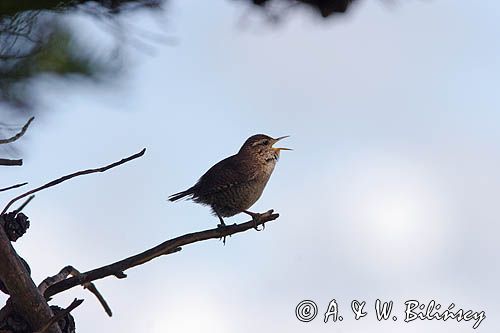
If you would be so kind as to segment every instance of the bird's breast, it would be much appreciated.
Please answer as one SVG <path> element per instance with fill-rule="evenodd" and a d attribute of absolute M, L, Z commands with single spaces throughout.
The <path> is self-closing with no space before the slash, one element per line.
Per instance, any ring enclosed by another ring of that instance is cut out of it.
<path fill-rule="evenodd" d="M 271 175 L 274 169 L 276 164 L 276 160 L 274 159 L 270 160 L 266 160 L 262 162 L 262 165 L 260 169 L 261 176 L 265 178 L 265 177 L 269 178 Z"/>

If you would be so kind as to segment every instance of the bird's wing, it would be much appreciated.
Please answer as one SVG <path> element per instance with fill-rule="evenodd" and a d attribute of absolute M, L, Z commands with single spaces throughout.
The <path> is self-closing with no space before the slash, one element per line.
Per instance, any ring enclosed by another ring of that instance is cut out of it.
<path fill-rule="evenodd" d="M 196 196 L 204 196 L 214 194 L 225 190 L 231 187 L 246 184 L 252 181 L 257 177 L 253 168 L 249 167 L 250 163 L 241 158 L 236 158 L 236 154 L 217 163 L 204 174 L 199 180 L 195 186 L 196 188 Z"/>

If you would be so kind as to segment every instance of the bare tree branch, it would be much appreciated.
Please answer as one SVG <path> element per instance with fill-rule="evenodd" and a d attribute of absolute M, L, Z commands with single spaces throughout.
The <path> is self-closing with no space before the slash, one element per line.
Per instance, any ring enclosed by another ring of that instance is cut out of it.
<path fill-rule="evenodd" d="M 18 208 L 13 211 L 16 215 L 22 211 L 35 197 L 35 195 L 32 195 L 28 197 L 28 199 L 23 202 Z"/>
<path fill-rule="evenodd" d="M 43 295 L 41 294 L 31 278 L 26 268 L 15 251 L 2 226 L 0 228 L 0 279 L 9 291 L 12 308 L 23 317 L 34 330 L 38 330 L 41 327 L 46 324 L 53 314 Z M 47 332 L 54 333 L 62 333 L 57 325 L 52 325 Z M 0 214 L 0 220 L 3 225 L 3 216 Z"/>
<path fill-rule="evenodd" d="M 0 192 L 6 191 L 17 188 L 24 186 L 28 184 L 27 182 L 23 183 L 22 183 L 14 185 L 4 188 L 0 189 Z"/>
<path fill-rule="evenodd" d="M 0 145 L 3 144 L 11 143 L 17 140 L 23 136 L 26 132 L 29 126 L 34 119 L 34 117 L 31 117 L 21 129 L 18 133 L 11 137 L 6 139 L 0 139 Z M 22 159 L 10 159 L 0 158 L 0 165 L 7 166 L 20 166 L 24 163 Z"/>
<path fill-rule="evenodd" d="M 58 273 L 56 275 L 45 278 L 38 286 L 39 291 L 43 294 L 44 294 L 47 289 L 52 285 L 59 282 L 65 280 L 71 272 L 71 266 L 66 266 Z"/>
<path fill-rule="evenodd" d="M 21 206 L 9 214 L 17 214 L 34 198 L 33 194 L 44 189 L 51 187 L 75 177 L 82 175 L 99 172 L 103 172 L 144 155 L 146 149 L 121 160 L 99 168 L 80 171 L 64 176 L 37 188 L 24 193 L 11 200 L 0 215 L 0 279 L 8 290 L 10 295 L 7 305 L 0 311 L 2 317 L 13 311 L 21 315 L 34 330 L 38 332 L 58 333 L 62 332 L 56 322 L 82 302 L 76 300 L 64 311 L 55 316 L 48 305 L 43 293 L 48 285 L 42 284 L 41 288 L 36 288 L 29 274 L 12 246 L 10 241 L 3 227 L 5 224 L 4 216 L 7 211 L 15 202 L 27 196 L 30 196 Z M 105 309 L 108 314 L 111 315 L 111 310 L 102 296 L 93 284 L 90 281 L 82 284 L 93 293 L 94 293 Z M 64 276 L 57 278 L 62 281 L 67 278 L 68 274 L 78 276 L 79 272 L 70 266 Z M 23 127 L 25 131 L 29 123 Z M 115 275 L 123 277 L 123 273 Z"/>
<path fill-rule="evenodd" d="M 59 320 L 63 318 L 73 310 L 77 307 L 82 304 L 84 300 L 82 299 L 80 300 L 75 298 L 73 302 L 65 309 L 61 311 L 55 315 L 48 321 L 46 325 L 45 325 L 38 331 L 35 333 L 45 333 L 52 325 L 56 324 Z"/>
<path fill-rule="evenodd" d="M 0 158 L 0 165 L 5 166 L 21 166 L 23 163 L 22 159 L 10 159 Z"/>
<path fill-rule="evenodd" d="M 80 272 L 72 266 L 65 266 L 59 273 L 54 276 L 46 278 L 38 287 L 38 288 L 43 295 L 47 289 L 51 286 L 57 283 L 66 279 L 69 275 L 76 276 L 80 275 Z M 84 289 L 88 289 L 92 293 L 94 294 L 100 303 L 103 307 L 108 316 L 112 317 L 112 312 L 109 306 L 106 301 L 102 295 L 97 289 L 95 285 L 91 282 L 83 284 Z"/>
<path fill-rule="evenodd" d="M 17 140 L 24 135 L 32 121 L 35 119 L 32 116 L 17 134 L 10 138 L 4 139 L 0 139 L 0 144 L 5 144 L 13 142 Z"/>
<path fill-rule="evenodd" d="M 106 313 L 109 317 L 112 317 L 112 311 L 111 309 L 102 295 L 98 290 L 96 286 L 91 282 L 84 284 L 84 289 L 88 289 L 89 291 L 95 295 L 101 305 L 104 309 Z M 80 274 L 78 271 L 77 272 Z M 73 275 L 76 276 L 78 275 Z"/>
<path fill-rule="evenodd" d="M 59 184 L 72 178 L 83 175 L 100 172 L 104 172 L 110 169 L 140 157 L 144 155 L 146 150 L 145 148 L 138 153 L 137 153 L 121 160 L 113 163 L 106 166 L 94 169 L 90 169 L 76 172 L 62 177 L 45 184 L 39 187 L 24 193 L 16 197 L 9 202 L 0 214 L 1 215 L 7 212 L 11 205 L 16 201 L 40 191 Z"/>
<path fill-rule="evenodd" d="M 111 264 L 86 272 L 80 274 L 57 283 L 49 287 L 45 293 L 45 297 L 49 297 L 79 285 L 83 285 L 89 282 L 113 275 L 119 278 L 127 277 L 123 272 L 128 269 L 145 263 L 160 256 L 166 255 L 180 251 L 182 246 L 201 241 L 212 239 L 220 239 L 234 234 L 243 232 L 278 218 L 280 214 L 273 214 L 273 209 L 259 216 L 261 217 L 256 221 L 251 221 L 239 224 L 228 225 L 225 227 L 216 228 L 187 234 L 166 241 L 156 246 L 141 253 Z"/>

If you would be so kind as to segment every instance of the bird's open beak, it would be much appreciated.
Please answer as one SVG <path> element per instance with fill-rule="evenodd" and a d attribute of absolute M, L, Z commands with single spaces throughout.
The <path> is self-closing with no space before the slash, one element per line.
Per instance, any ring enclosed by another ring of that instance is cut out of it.
<path fill-rule="evenodd" d="M 290 150 L 290 151 L 294 149 L 286 148 L 271 147 L 275 150 L 279 152 L 279 151 L 284 150 Z M 290 136 L 286 135 L 288 136 L 284 136 L 274 139 L 274 143 L 275 143 L 285 138 L 287 138 Z"/>

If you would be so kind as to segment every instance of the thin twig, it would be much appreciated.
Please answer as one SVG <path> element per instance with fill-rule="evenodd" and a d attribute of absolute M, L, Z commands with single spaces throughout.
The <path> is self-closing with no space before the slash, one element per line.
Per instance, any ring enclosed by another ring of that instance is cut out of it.
<path fill-rule="evenodd" d="M 271 210 L 259 216 L 261 217 L 256 221 L 251 221 L 239 224 L 228 225 L 225 227 L 210 229 L 198 232 L 191 233 L 168 240 L 156 246 L 141 253 L 111 264 L 89 271 L 85 272 L 73 277 L 66 279 L 51 286 L 47 289 L 44 295 L 47 298 L 79 285 L 83 285 L 89 282 L 97 280 L 109 276 L 115 276 L 119 278 L 127 277 L 123 272 L 128 269 L 145 263 L 160 256 L 166 255 L 180 251 L 182 246 L 201 241 L 212 239 L 218 239 L 238 233 L 243 232 L 278 218 L 280 214 L 274 214 Z"/>
<path fill-rule="evenodd" d="M 32 121 L 35 119 L 32 116 L 17 134 L 10 138 L 4 139 L 0 139 L 0 144 L 5 144 L 13 142 L 17 140 L 24 135 Z"/>
<path fill-rule="evenodd" d="M 0 214 L 1 215 L 5 213 L 10 207 L 13 203 L 25 197 L 33 194 L 37 192 L 59 184 L 65 181 L 78 176 L 94 173 L 100 172 L 104 172 L 110 169 L 120 165 L 144 155 L 146 150 L 145 148 L 138 153 L 137 153 L 121 160 L 100 168 L 90 169 L 76 172 L 62 177 L 45 184 L 39 187 L 24 193 L 16 197 L 9 202 Z"/>
<path fill-rule="evenodd" d="M 35 333 L 43 333 L 49 329 L 53 324 L 55 324 L 73 310 L 77 307 L 82 304 L 84 300 L 80 298 L 80 300 L 75 298 L 74 300 L 66 309 L 62 310 L 52 317 L 47 324 L 46 324 L 38 331 Z"/>
<path fill-rule="evenodd" d="M 109 317 L 112 317 L 112 313 L 111 309 L 102 295 L 97 289 L 95 285 L 91 282 L 84 284 L 84 288 L 89 290 L 89 291 L 95 295 L 101 305 L 104 309 L 106 313 Z"/>
<path fill-rule="evenodd" d="M 21 159 L 10 159 L 0 158 L 0 165 L 5 166 L 20 166 L 23 164 L 23 160 Z"/>
<path fill-rule="evenodd" d="M 24 186 L 28 184 L 27 182 L 23 183 L 22 183 L 14 185 L 4 188 L 0 189 L 0 193 L 1 192 L 17 188 Z"/>
<path fill-rule="evenodd" d="M 14 212 L 16 215 L 22 211 L 35 197 L 35 195 L 32 195 L 27 198 L 18 208 L 14 210 Z"/>

